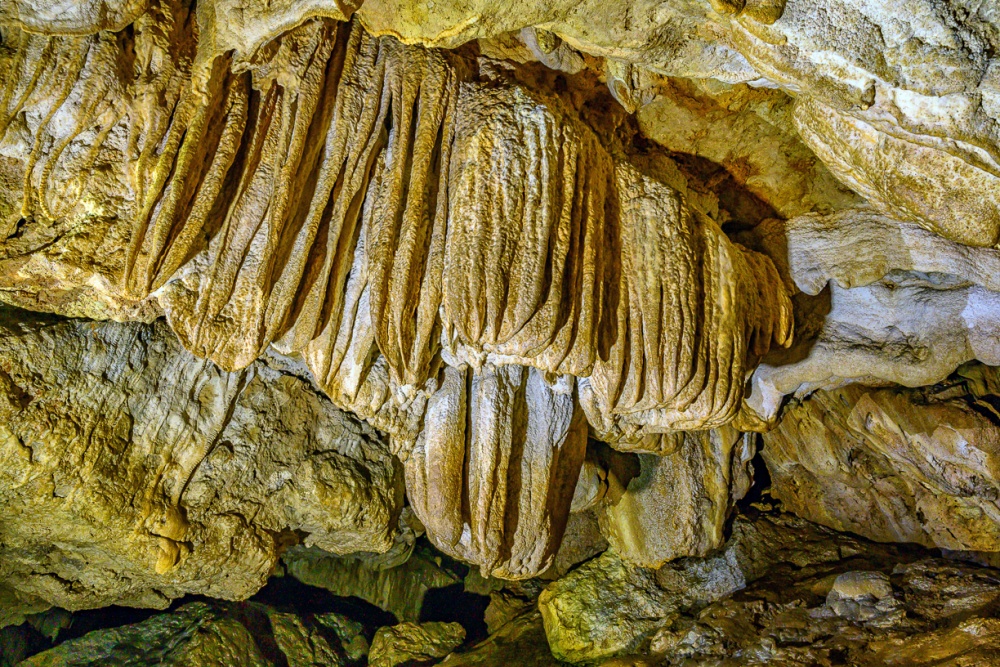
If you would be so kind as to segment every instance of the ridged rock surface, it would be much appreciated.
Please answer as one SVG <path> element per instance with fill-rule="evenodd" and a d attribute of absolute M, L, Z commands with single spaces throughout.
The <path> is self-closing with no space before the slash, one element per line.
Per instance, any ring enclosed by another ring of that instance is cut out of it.
<path fill-rule="evenodd" d="M 226 662 L 291 665 L 345 662 L 347 647 L 313 622 L 338 594 L 380 619 L 350 650 L 353 662 L 383 624 L 372 662 L 447 660 L 460 664 L 607 660 L 611 665 L 991 663 L 996 649 L 990 578 L 937 561 L 913 570 L 918 547 L 878 547 L 776 514 L 748 521 L 749 508 L 776 508 L 873 540 L 915 543 L 988 564 L 1000 562 L 996 453 L 1000 304 L 1000 7 L 981 0 L 91 0 L 0 0 L 0 303 L 25 310 L 0 310 L 0 625 L 23 624 L 0 636 L 41 644 L 66 631 L 64 611 L 112 605 L 165 608 L 184 594 L 245 600 L 279 574 L 260 596 L 298 590 L 305 615 L 252 609 L 298 644 L 290 649 L 226 605 L 206 606 L 165 635 L 164 662 L 211 660 L 198 643 L 214 632 Z M 469 620 L 462 648 L 412 624 L 443 620 L 428 601 L 483 606 L 491 595 L 486 618 Z M 979 589 L 957 615 L 928 607 Z M 734 594 L 764 576 L 747 597 Z"/>
<path fill-rule="evenodd" d="M 165 608 L 173 597 L 197 593 L 232 599 L 246 598 L 264 584 L 283 548 L 299 540 L 336 553 L 389 550 L 403 498 L 403 470 L 374 430 L 334 407 L 304 380 L 257 362 L 241 372 L 227 373 L 185 351 L 163 323 L 154 325 L 50 321 L 4 310 L 0 315 L 0 519 L 5 527 L 0 572 L 5 586 L 70 610 L 116 604 Z"/>
<path fill-rule="evenodd" d="M 407 41 L 452 47 L 473 39 L 491 37 L 527 26 L 539 26 L 584 52 L 669 75 L 699 79 L 711 77 L 728 83 L 762 81 L 796 95 L 795 126 L 802 139 L 840 180 L 887 214 L 914 222 L 954 240 L 980 246 L 994 246 L 1000 234 L 997 121 L 1000 116 L 996 26 L 998 10 L 990 4 L 920 0 L 909 2 L 742 0 L 682 0 L 665 5 L 653 0 L 612 7 L 598 1 L 538 3 L 525 1 L 499 4 L 489 0 L 412 6 L 404 0 L 368 0 L 357 13 L 367 28 L 377 33 L 403 36 Z"/>
<path fill-rule="evenodd" d="M 559 546 L 582 448 L 582 422 L 575 379 L 590 379 L 586 416 L 604 438 L 629 444 L 652 433 L 719 427 L 734 420 L 742 408 L 745 376 L 771 348 L 792 342 L 792 306 L 771 260 L 731 241 L 688 191 L 668 157 L 632 161 L 625 143 L 599 123 L 587 123 L 585 102 L 468 52 L 429 49 L 370 34 L 357 22 L 337 23 L 342 8 L 241 5 L 238 21 L 222 25 L 219 12 L 236 11 L 234 1 L 188 6 L 166 0 L 153 4 L 125 30 L 66 35 L 10 29 L 0 63 L 9 80 L 0 99 L 0 142 L 6 210 L 0 241 L 0 298 L 23 307 L 91 318 L 150 321 L 162 312 L 186 349 L 232 373 L 250 366 L 273 344 L 284 353 L 303 356 L 319 387 L 336 403 L 385 430 L 411 471 L 430 464 L 438 478 L 410 476 L 415 507 L 438 547 L 502 576 L 531 577 L 545 570 Z M 496 406 L 467 395 L 475 426 L 465 435 L 447 425 L 465 419 L 453 385 L 462 376 L 500 379 L 512 395 Z M 469 506 L 431 517 L 434 496 L 458 503 L 457 488 L 468 491 Z M 470 474 L 435 457 L 480 463 Z M 523 448 L 509 457 L 497 448 Z"/>

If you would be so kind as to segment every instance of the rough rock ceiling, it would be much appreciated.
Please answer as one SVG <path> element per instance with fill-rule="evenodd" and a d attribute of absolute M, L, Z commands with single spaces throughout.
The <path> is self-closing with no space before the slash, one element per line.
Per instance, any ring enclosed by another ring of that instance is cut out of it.
<path fill-rule="evenodd" d="M 255 592 L 294 543 L 335 553 L 395 551 L 410 512 L 437 549 L 494 577 L 517 581 L 568 568 L 585 523 L 598 525 L 610 558 L 653 570 L 682 557 L 707 557 L 725 544 L 732 510 L 751 487 L 759 443 L 778 499 L 802 517 L 874 539 L 988 554 L 999 551 L 997 384 L 989 365 L 1000 365 L 1000 8 L 973 0 L 640 0 L 636 2 L 179 0 L 10 1 L 0 6 L 0 301 L 14 308 L 0 311 L 0 600 L 13 599 L 3 624 L 53 604 L 72 609 L 114 604 L 162 607 L 186 593 L 240 600 Z M 554 652 L 558 643 L 544 594 L 539 605 Z"/>

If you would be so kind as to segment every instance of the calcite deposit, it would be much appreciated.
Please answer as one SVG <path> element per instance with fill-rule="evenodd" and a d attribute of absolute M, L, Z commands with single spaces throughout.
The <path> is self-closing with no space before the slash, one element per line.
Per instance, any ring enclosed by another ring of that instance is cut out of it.
<path fill-rule="evenodd" d="M 978 0 L 505 0 L 8 0 L 0 5 L 0 621 L 19 656 L 71 665 L 83 649 L 131 660 L 257 664 L 493 664 L 613 661 L 607 664 L 987 664 L 997 649 L 988 600 L 1000 581 L 971 563 L 1000 564 L 1000 471 L 996 466 L 1000 397 L 1000 8 Z M 120 630 L 84 614 L 111 605 L 170 611 Z M 956 615 L 938 608 L 937 579 L 980 592 Z"/>

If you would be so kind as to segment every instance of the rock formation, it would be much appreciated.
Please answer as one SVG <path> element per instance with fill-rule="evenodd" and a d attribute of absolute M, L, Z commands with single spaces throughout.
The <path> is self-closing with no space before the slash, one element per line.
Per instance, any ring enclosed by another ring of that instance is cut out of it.
<path fill-rule="evenodd" d="M 688 204 L 682 194 L 630 164 L 615 140 L 607 147 L 560 96 L 533 89 L 492 65 L 455 53 L 403 46 L 391 38 L 374 38 L 359 26 L 313 19 L 238 57 L 213 51 L 214 44 L 196 39 L 202 16 L 166 2 L 142 15 L 146 29 L 118 38 L 105 30 L 98 41 L 19 34 L 5 66 L 15 75 L 8 89 L 5 135 L 14 169 L 23 171 L 20 218 L 9 245 L 7 298 L 16 304 L 70 314 L 144 319 L 162 310 L 185 348 L 231 372 L 247 367 L 273 343 L 286 354 L 302 354 L 321 388 L 336 402 L 389 431 L 404 458 L 416 447 L 409 469 L 414 505 L 439 547 L 507 576 L 528 576 L 545 570 L 558 547 L 582 453 L 581 420 L 575 416 L 549 434 L 537 432 L 556 404 L 575 412 L 575 376 L 590 378 L 590 419 L 602 433 L 622 421 L 627 432 L 716 427 L 733 420 L 742 405 L 745 372 L 774 344 L 791 341 L 791 306 L 770 260 L 731 242 L 711 219 Z M 88 227 L 99 217 L 115 250 L 73 242 L 60 228 Z M 504 400 L 500 411 L 472 394 L 458 401 L 462 374 L 474 377 L 471 390 L 526 392 L 526 398 Z M 480 474 L 510 476 L 526 476 L 513 485 L 532 500 L 493 500 L 508 494 L 506 482 L 474 491 Z M 115 65 L 134 50 L 167 70 L 132 74 Z M 430 518 L 434 496 L 456 503 L 467 486 L 470 505 Z M 51 100 L 38 86 L 60 74 L 66 95 Z M 434 469 L 443 456 L 460 467 L 444 465 L 426 482 L 418 471 L 424 456 Z M 57 254 L 75 256 L 73 267 L 42 256 L 63 242 Z M 524 443 L 502 424 L 510 420 L 528 425 Z M 480 435 L 453 430 L 473 413 Z M 520 462 L 495 448 L 524 448 Z M 546 398 L 545 383 L 557 385 L 558 400 Z M 456 546 L 467 523 L 472 531 L 461 549 Z M 510 524 L 509 503 L 524 505 Z M 486 467 L 463 472 L 463 459 Z"/>
<path fill-rule="evenodd" d="M 0 522 L 4 526 L 0 572 L 3 584 L 27 602 L 37 599 L 72 610 L 116 604 L 162 608 L 181 595 L 200 593 L 228 599 L 245 599 L 265 583 L 281 551 L 301 533 L 305 542 L 336 553 L 389 550 L 403 499 L 403 471 L 377 432 L 333 406 L 301 378 L 281 372 L 260 361 L 237 373 L 225 372 L 185 351 L 164 325 L 60 322 L 5 310 L 0 315 Z M 4 615 L 17 610 L 5 605 Z"/>
<path fill-rule="evenodd" d="M 383 627 L 378 630 L 372 643 L 369 664 L 373 667 L 394 667 L 407 664 L 426 662 L 446 656 L 464 640 L 465 632 L 459 623 L 431 623 L 423 624 L 405 623 L 390 627 Z"/>
<path fill-rule="evenodd" d="M 797 515 L 884 542 L 910 542 L 960 551 L 995 551 L 1000 543 L 1000 516 L 997 463 L 1000 430 L 996 406 L 1000 385 L 994 368 L 973 365 L 962 368 L 954 379 L 931 388 L 913 390 L 871 389 L 853 385 L 838 390 L 820 391 L 786 411 L 778 428 L 764 436 L 764 456 L 772 476 L 773 494 Z"/>
<path fill-rule="evenodd" d="M 637 0 L 633 2 L 450 0 L 9 0 L 0 7 L 0 624 L 22 657 L 71 665 L 81 649 L 193 664 L 218 658 L 249 664 L 479 664 L 607 660 L 632 665 L 922 662 L 934 640 L 942 663 L 993 659 L 991 571 L 944 563 L 936 552 L 863 542 L 906 542 L 978 563 L 1000 565 L 1000 475 L 994 466 L 1000 335 L 1000 9 L 976 0 Z M 123 629 L 98 624 L 94 637 L 66 626 L 107 605 L 171 610 Z M 957 616 L 940 608 L 937 579 L 977 592 Z M 189 594 L 228 601 L 177 602 Z"/>

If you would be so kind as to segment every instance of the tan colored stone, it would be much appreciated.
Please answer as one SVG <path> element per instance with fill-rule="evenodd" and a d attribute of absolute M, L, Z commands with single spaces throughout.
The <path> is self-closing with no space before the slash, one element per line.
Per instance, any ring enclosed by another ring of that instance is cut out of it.
<path fill-rule="evenodd" d="M 742 404 L 746 365 L 752 366 L 773 344 L 787 345 L 792 337 L 791 305 L 771 260 L 733 244 L 714 223 L 690 208 L 672 188 L 643 175 L 631 166 L 619 163 L 616 170 L 621 206 L 621 285 L 619 291 L 617 322 L 608 354 L 599 360 L 588 383 L 595 393 L 588 417 L 600 434 L 613 431 L 617 414 L 659 430 L 712 428 L 731 421 Z M 700 328 L 707 325 L 717 334 L 701 335 Z"/>
<path fill-rule="evenodd" d="M 69 4 L 50 3 L 45 0 L 13 0 L 0 8 L 0 23 L 11 23 L 29 31 L 47 34 L 89 34 L 104 30 L 120 30 L 144 13 L 150 4 L 150 0 L 87 0 Z"/>
<path fill-rule="evenodd" d="M 943 387 L 922 390 L 872 389 L 854 385 L 831 391 L 819 391 L 786 411 L 778 427 L 764 436 L 764 455 L 772 480 L 772 492 L 789 510 L 819 523 L 885 542 L 910 542 L 956 550 L 1000 552 L 1000 470 L 1000 435 L 992 402 L 1000 389 L 994 369 L 974 366 L 967 371 L 974 379 L 963 383 L 961 376 Z"/>
<path fill-rule="evenodd" d="M 7 153 L 23 163 L 23 229 L 0 244 L 0 286 L 7 279 L 6 298 L 23 305 L 97 317 L 152 318 L 160 306 L 185 347 L 231 371 L 244 368 L 274 343 L 287 354 L 303 354 L 322 388 L 337 402 L 389 431 L 400 448 L 415 437 L 427 397 L 436 391 L 442 359 L 449 365 L 513 364 L 584 377 L 596 370 L 601 421 L 621 419 L 661 429 L 714 427 L 733 419 L 741 401 L 743 374 L 773 343 L 785 344 L 791 335 L 788 302 L 768 260 L 730 243 L 718 227 L 688 206 L 683 193 L 632 166 L 582 121 L 571 97 L 534 89 L 496 64 L 371 36 L 360 27 L 314 18 L 321 6 L 250 5 L 230 28 L 247 39 L 247 52 L 233 56 L 212 41 L 212 12 L 229 5 L 205 4 L 194 18 L 207 37 L 199 42 L 187 8 L 166 4 L 142 15 L 125 39 L 34 36 L 18 31 L 1 64 L 24 83 L 5 89 Z M 301 24 L 254 48 L 265 24 L 278 29 L 301 9 Z M 146 71 L 117 67 L 132 49 L 150 57 Z M 61 75 L 67 97 L 49 100 L 40 85 Z M 90 233 L 82 240 L 59 230 L 82 226 Z"/>
<path fill-rule="evenodd" d="M 817 389 L 838 387 L 851 382 L 878 385 L 894 383 L 916 388 L 942 381 L 960 365 L 972 360 L 1000 365 L 1000 347 L 995 336 L 1000 312 L 1000 284 L 997 280 L 1000 256 L 997 250 L 967 247 L 927 232 L 916 225 L 887 218 L 868 210 L 846 210 L 830 216 L 801 216 L 785 222 L 769 221 L 754 230 L 758 246 L 775 259 L 787 281 L 807 294 L 818 295 L 810 307 L 816 309 L 816 323 L 800 328 L 801 338 L 788 350 L 771 355 L 754 373 L 746 404 L 767 422 L 774 423 L 784 396 L 791 394 L 802 397 Z"/>
<path fill-rule="evenodd" d="M 640 454 L 641 471 L 617 499 L 605 502 L 601 509 L 601 527 L 610 544 L 623 560 L 645 567 L 657 568 L 669 561 L 686 556 L 705 556 L 723 544 L 725 524 L 731 510 L 750 486 L 739 482 L 741 476 L 747 476 L 746 468 L 755 451 L 750 436 L 743 438 L 731 428 L 676 434 L 681 444 L 672 452 L 663 456 Z"/>
<path fill-rule="evenodd" d="M 165 326 L 51 322 L 5 311 L 0 322 L 0 473 L 0 505 L 5 533 L 0 572 L 7 587 L 71 610 L 112 604 L 163 607 L 173 598 L 194 592 L 232 599 L 246 598 L 261 587 L 296 530 L 306 535 L 304 542 L 341 553 L 389 549 L 402 503 L 402 471 L 376 432 L 337 410 L 305 381 L 258 362 L 240 373 L 225 373 L 185 352 Z"/>
<path fill-rule="evenodd" d="M 547 586 L 538 600 L 550 648 L 557 659 L 578 663 L 589 663 L 616 656 L 633 654 L 660 628 L 669 624 L 683 610 L 700 608 L 731 595 L 779 564 L 790 563 L 799 568 L 839 560 L 848 554 L 859 552 L 859 540 L 835 534 L 788 515 L 750 520 L 741 516 L 733 523 L 732 536 L 723 549 L 707 558 L 680 559 L 657 570 L 628 565 L 612 549 Z"/>
<path fill-rule="evenodd" d="M 813 212 L 828 213 L 860 204 L 860 198 L 839 182 L 796 134 L 793 119 L 793 99 L 780 91 L 754 88 L 741 83 L 731 87 L 712 80 L 665 79 L 657 88 L 655 97 L 636 112 L 642 134 L 673 152 L 694 155 L 707 159 L 727 172 L 733 183 L 716 188 L 719 196 L 738 222 L 753 223 L 769 212 L 787 218 Z M 745 188 L 759 203 L 736 200 L 736 187 Z"/>
<path fill-rule="evenodd" d="M 551 564 L 561 541 L 586 448 L 587 434 L 582 414 L 575 405 L 572 378 L 562 378 L 552 385 L 534 368 L 488 365 L 477 371 L 459 371 L 446 366 L 441 389 L 429 399 L 423 430 L 405 464 L 408 494 L 412 507 L 425 526 L 433 543 L 447 554 L 479 565 L 484 575 L 518 579 L 538 575 Z"/>

